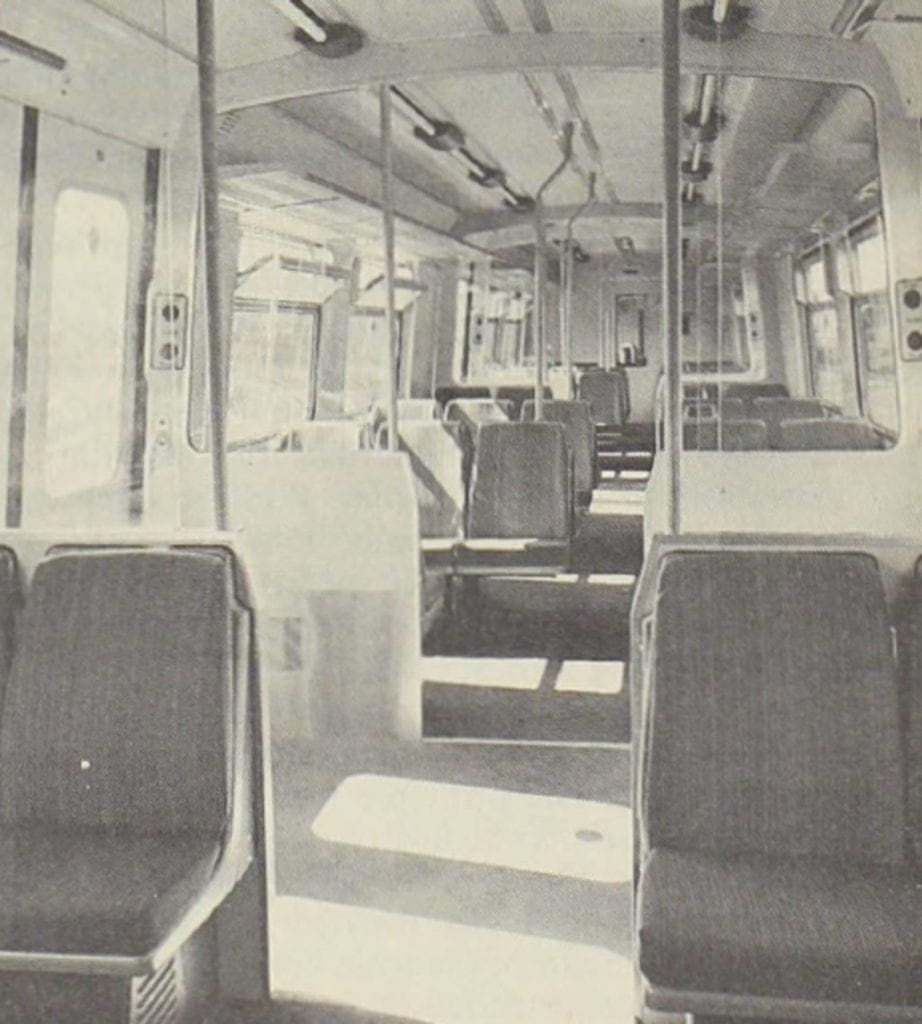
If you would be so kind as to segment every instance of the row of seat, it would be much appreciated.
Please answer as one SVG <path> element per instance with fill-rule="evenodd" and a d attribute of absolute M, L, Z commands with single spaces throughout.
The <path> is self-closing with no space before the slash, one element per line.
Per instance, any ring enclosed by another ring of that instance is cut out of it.
<path fill-rule="evenodd" d="M 604 425 L 621 425 L 629 420 L 631 411 L 630 390 L 627 375 L 623 368 L 606 369 L 596 366 L 578 368 L 573 378 L 578 399 L 589 403 L 594 424 Z M 457 400 L 492 400 L 499 403 L 508 403 L 508 412 L 510 419 L 519 419 L 524 403 L 534 399 L 534 387 L 522 385 L 452 385 L 441 385 L 435 389 L 434 401 L 440 409 L 447 409 L 449 404 Z M 544 386 L 543 393 L 545 398 L 551 399 L 555 397 L 550 386 Z"/>
<path fill-rule="evenodd" d="M 255 817 L 254 725 L 249 715 L 254 673 L 250 645 L 251 615 L 245 582 L 230 551 L 216 547 L 137 549 L 51 549 L 34 570 L 27 593 L 15 553 L 0 546 L 0 819 L 0 986 L 4 1005 L 51 1021 L 44 999 L 78 1018 L 80 998 L 90 1001 L 97 1019 L 142 1019 L 135 1000 L 151 998 L 151 985 L 170 991 L 180 1013 L 186 997 L 175 983 L 183 956 L 213 938 L 213 917 L 249 869 L 256 852 L 251 828 Z M 121 1018 L 106 1015 L 125 1003 Z M 107 979 L 100 990 L 91 980 Z"/>
<path fill-rule="evenodd" d="M 922 667 L 922 578 L 917 567 L 907 608 L 897 617 L 888 602 L 878 562 L 869 554 L 759 538 L 707 542 L 677 539 L 654 544 L 633 612 L 632 703 L 635 725 L 635 948 L 646 1008 L 665 1013 L 799 1020 L 922 1020 L 922 895 L 917 794 L 919 744 L 920 671 Z M 895 655 L 892 625 L 899 618 L 902 660 Z"/>
<path fill-rule="evenodd" d="M 811 398 L 761 397 L 746 399 L 739 397 L 723 397 L 716 407 L 695 405 L 686 406 L 683 428 L 685 449 L 694 450 L 763 450 L 767 449 L 787 451 L 831 449 L 870 450 L 884 447 L 884 438 L 866 421 L 858 418 L 844 417 L 820 400 Z"/>

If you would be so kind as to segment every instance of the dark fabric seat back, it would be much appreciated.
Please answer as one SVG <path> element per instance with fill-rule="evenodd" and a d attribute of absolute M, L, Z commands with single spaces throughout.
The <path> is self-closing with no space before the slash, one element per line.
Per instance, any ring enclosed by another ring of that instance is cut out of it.
<path fill-rule="evenodd" d="M 751 403 L 752 417 L 765 421 L 768 431 L 769 446 L 774 449 L 780 448 L 782 443 L 781 432 L 781 422 L 788 420 L 801 420 L 825 418 L 827 411 L 821 400 L 809 398 L 757 398 Z"/>
<path fill-rule="evenodd" d="M 500 402 L 508 403 L 510 419 L 516 420 L 521 419 L 523 403 L 534 400 L 535 390 L 534 386 L 512 385 L 499 385 L 493 388 L 493 397 Z M 552 399 L 554 395 L 549 385 L 544 385 L 542 393 L 545 399 Z"/>
<path fill-rule="evenodd" d="M 16 625 L 16 618 L 22 603 L 22 591 L 17 560 L 14 552 L 5 547 L 0 547 L 0 708 L 3 702 L 7 686 L 14 649 L 14 640 Z"/>
<path fill-rule="evenodd" d="M 759 420 L 740 419 L 736 420 L 722 420 L 712 419 L 698 422 L 686 422 L 683 426 L 683 444 L 686 451 L 711 451 L 719 449 L 725 451 L 742 451 L 763 450 L 767 448 L 767 429 L 765 423 Z"/>
<path fill-rule="evenodd" d="M 435 390 L 434 398 L 444 410 L 449 402 L 459 398 L 486 399 L 491 397 L 490 390 L 487 386 L 451 384 L 438 386 Z"/>
<path fill-rule="evenodd" d="M 219 835 L 227 813 L 235 633 L 233 564 L 229 555 L 214 548 L 162 551 L 95 551 L 52 555 L 36 569 L 23 618 L 0 729 L 0 803 L 4 822 L 56 828 L 99 828 L 137 832 L 203 832 Z"/>
<path fill-rule="evenodd" d="M 629 414 L 629 394 L 626 377 L 624 370 L 612 370 L 592 369 L 585 372 L 580 376 L 578 384 L 578 397 L 590 405 L 594 422 L 598 424 L 621 424 L 627 421 Z"/>
<path fill-rule="evenodd" d="M 789 388 L 784 384 L 777 382 L 752 382 L 742 383 L 726 383 L 722 385 L 722 401 L 730 400 L 739 400 L 749 407 L 756 399 L 767 398 L 789 398 Z"/>
<path fill-rule="evenodd" d="M 751 403 L 746 403 L 742 398 L 724 397 L 720 401 L 716 407 L 718 415 L 726 420 L 735 419 L 749 419 L 752 413 L 752 408 Z"/>
<path fill-rule="evenodd" d="M 801 451 L 820 450 L 875 450 L 884 447 L 881 437 L 868 422 L 858 419 L 832 418 L 781 420 L 778 429 L 778 449 L 783 450 Z"/>
<path fill-rule="evenodd" d="M 547 422 L 484 424 L 481 428 L 473 467 L 468 506 L 468 536 L 474 538 L 535 538 L 547 540 L 566 540 L 569 536 L 572 486 L 570 471 L 571 458 L 562 424 Z"/>
<path fill-rule="evenodd" d="M 577 494 L 584 496 L 591 493 L 596 483 L 596 455 L 595 426 L 592 419 L 591 408 L 587 402 L 581 401 L 547 400 L 543 404 L 543 417 L 545 421 L 561 423 L 564 427 L 573 457 L 574 484 Z M 522 421 L 534 421 L 535 410 L 534 400 L 529 400 L 522 405 Z"/>
<path fill-rule="evenodd" d="M 852 862 L 900 863 L 904 857 L 904 778 L 897 683 L 886 601 L 876 561 L 868 555 L 830 552 L 718 551 L 666 554 L 661 567 L 652 636 L 648 715 L 644 724 L 645 816 L 651 846 L 718 854 L 824 858 Z"/>

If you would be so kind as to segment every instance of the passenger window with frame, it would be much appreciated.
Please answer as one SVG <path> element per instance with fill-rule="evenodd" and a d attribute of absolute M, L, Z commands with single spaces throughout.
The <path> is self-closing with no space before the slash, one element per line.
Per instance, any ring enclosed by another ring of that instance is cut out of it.
<path fill-rule="evenodd" d="M 329 276 L 307 242 L 243 228 L 240 238 L 236 289 L 233 300 L 228 362 L 226 435 L 228 450 L 277 450 L 292 431 L 313 417 L 316 403 L 318 349 L 320 344 L 321 312 L 323 299 L 343 284 L 343 275 Z M 210 427 L 207 416 L 207 358 L 202 345 L 192 345 L 189 417 L 189 441 L 194 449 L 202 453 L 210 448 Z M 196 309 L 201 312 L 204 304 L 203 281 L 199 276 Z M 202 338 L 202 331 L 192 330 L 195 338 Z"/>
<path fill-rule="evenodd" d="M 123 446 L 126 320 L 130 265 L 130 222 L 126 204 L 117 196 L 69 186 L 57 195 L 54 212 L 45 426 L 44 482 L 47 495 L 58 498 L 110 484 L 116 475 Z"/>

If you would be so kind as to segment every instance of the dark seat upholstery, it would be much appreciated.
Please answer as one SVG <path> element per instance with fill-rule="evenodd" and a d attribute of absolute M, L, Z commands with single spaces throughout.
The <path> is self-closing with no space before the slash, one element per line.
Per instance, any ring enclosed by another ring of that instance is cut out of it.
<path fill-rule="evenodd" d="M 37 568 L 23 617 L 0 727 L 0 810 L 4 827 L 0 853 L 0 948 L 48 953 L 95 952 L 129 955 L 148 953 L 193 904 L 216 861 L 230 810 L 236 602 L 231 557 L 215 549 L 55 553 Z"/>
<path fill-rule="evenodd" d="M 589 369 L 580 375 L 578 383 L 578 397 L 590 404 L 594 422 L 598 424 L 617 425 L 624 423 L 629 419 L 630 411 L 629 388 L 625 372 L 621 369 L 608 370 L 600 369 Z"/>
<path fill-rule="evenodd" d="M 753 414 L 752 403 L 745 403 L 742 398 L 727 397 L 723 397 L 715 408 L 716 414 L 725 419 L 749 419 Z"/>
<path fill-rule="evenodd" d="M 589 404 L 581 401 L 548 400 L 543 403 L 543 417 L 545 421 L 561 423 L 564 427 L 573 457 L 574 486 L 578 503 L 585 505 L 591 501 L 593 491 L 597 483 L 596 446 L 595 428 Z M 535 413 L 534 400 L 529 400 L 522 405 L 522 421 L 533 421 Z"/>
<path fill-rule="evenodd" d="M 659 849 L 654 851 L 643 871 L 643 970 L 665 988 L 694 989 L 707 992 L 812 1000 L 917 1005 L 922 989 L 922 886 L 907 871 L 819 861 L 801 862 L 752 857 L 728 860 L 718 857 Z"/>
<path fill-rule="evenodd" d="M 778 449 L 782 446 L 781 424 L 786 421 L 813 420 L 827 417 L 827 408 L 819 399 L 805 398 L 757 398 L 752 403 L 752 417 L 764 421 L 768 430 L 768 441 L 771 448 Z"/>
<path fill-rule="evenodd" d="M 549 422 L 484 424 L 480 429 L 480 439 L 475 456 L 468 501 L 467 541 L 457 549 L 456 564 L 460 571 L 495 571 L 562 566 L 566 563 L 573 509 L 571 457 L 562 424 Z"/>
<path fill-rule="evenodd" d="M 141 956 L 153 949 L 173 928 L 209 879 L 218 857 L 219 841 L 196 834 L 140 834 L 102 829 L 50 829 L 22 826 L 5 829 L 0 841 L 0 946 L 4 950 Z"/>
<path fill-rule="evenodd" d="M 695 422 L 687 422 L 683 424 L 683 447 L 689 451 L 711 451 L 719 449 L 725 451 L 741 451 L 762 450 L 767 448 L 767 429 L 765 423 L 759 420 L 722 420 L 712 419 Z"/>
<path fill-rule="evenodd" d="M 739 400 L 750 406 L 756 399 L 765 398 L 789 398 L 789 389 L 785 384 L 778 382 L 741 382 L 739 383 L 725 383 L 722 387 L 722 400 Z"/>
<path fill-rule="evenodd" d="M 878 450 L 884 447 L 883 439 L 869 422 L 858 419 L 834 418 L 782 420 L 778 428 L 778 450 L 806 451 L 817 450 Z"/>
<path fill-rule="evenodd" d="M 570 458 L 564 427 L 558 423 L 485 423 L 481 428 L 479 445 L 476 453 L 469 498 L 468 536 L 474 538 L 535 538 L 563 541 L 570 536 Z"/>
<path fill-rule="evenodd" d="M 22 601 L 22 594 L 18 566 L 15 554 L 8 548 L 0 547 L 0 707 L 5 692 L 14 649 L 14 633 L 16 616 Z"/>
<path fill-rule="evenodd" d="M 460 398 L 469 399 L 486 399 L 492 397 L 488 386 L 464 385 L 453 385 L 442 385 L 436 388 L 434 396 L 439 405 L 444 409 L 450 401 Z"/>
<path fill-rule="evenodd" d="M 534 386 L 512 385 L 498 385 L 493 388 L 493 396 L 497 401 L 508 403 L 510 419 L 518 420 L 522 415 L 523 404 L 527 401 L 534 401 L 535 390 Z M 545 399 L 553 399 L 553 392 L 550 386 L 544 385 L 542 392 Z"/>
<path fill-rule="evenodd" d="M 900 701 L 886 601 L 876 561 L 851 552 L 719 551 L 667 553 L 661 565 L 649 660 L 647 712 L 641 739 L 645 769 L 641 813 L 647 851 L 639 887 L 640 967 L 650 985 L 664 989 L 822 1001 L 838 998 L 922 1007 L 922 886 L 907 856 Z"/>

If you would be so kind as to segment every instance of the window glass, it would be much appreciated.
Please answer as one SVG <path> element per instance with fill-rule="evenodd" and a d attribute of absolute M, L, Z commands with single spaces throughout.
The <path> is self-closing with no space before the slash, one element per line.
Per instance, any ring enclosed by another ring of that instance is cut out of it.
<path fill-rule="evenodd" d="M 310 418 L 312 401 L 311 384 L 319 318 L 317 308 L 306 304 L 239 298 L 235 303 L 231 344 L 227 433 L 229 447 L 241 446 L 285 434 Z"/>
<path fill-rule="evenodd" d="M 317 351 L 320 335 L 321 304 L 344 283 L 342 273 L 332 273 L 319 248 L 291 237 L 245 230 L 241 231 L 228 357 L 227 442 L 229 449 L 273 447 L 314 415 Z M 199 452 L 209 448 L 207 361 L 203 330 L 192 331 L 197 342 L 192 352 L 190 408 L 190 441 Z M 196 308 L 200 313 L 204 307 L 203 275 L 199 275 Z"/>
<path fill-rule="evenodd" d="M 129 259 L 129 220 L 125 204 L 118 198 L 77 188 L 65 188 L 58 196 L 54 212 L 44 470 L 47 494 L 58 497 L 110 483 L 117 469 L 122 439 L 124 382 L 123 375 Z"/>
<path fill-rule="evenodd" d="M 860 238 L 854 244 L 855 265 L 857 272 L 857 289 L 864 295 L 887 291 L 888 282 L 886 256 L 883 236 L 878 230 L 871 234 Z"/>
<path fill-rule="evenodd" d="M 888 279 L 885 246 L 880 221 L 876 220 L 854 234 L 851 243 L 857 292 L 852 299 L 853 320 L 858 374 L 863 410 L 868 419 L 895 435 L 899 428 L 899 413 L 895 379 L 896 371 L 892 324 L 888 293 Z"/>
<path fill-rule="evenodd" d="M 811 258 L 804 268 L 804 278 L 806 289 L 806 300 L 810 303 L 823 303 L 831 301 L 831 296 L 829 292 L 825 262 L 822 253 Z"/>
<path fill-rule="evenodd" d="M 388 351 L 387 324 L 386 312 L 378 310 L 357 310 L 350 315 L 347 341 L 343 404 L 343 413 L 348 416 L 364 413 L 374 405 L 384 403 L 387 397 L 390 362 Z M 396 312 L 397 352 L 401 351 L 402 314 Z M 397 366 L 397 380 L 400 371 Z"/>

